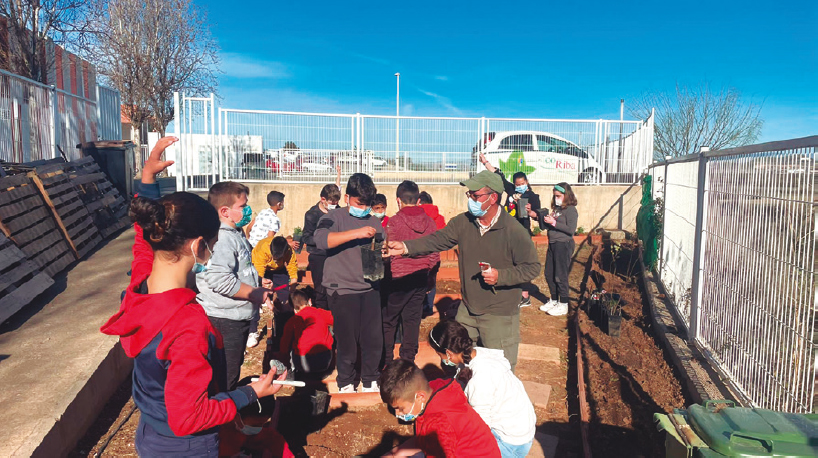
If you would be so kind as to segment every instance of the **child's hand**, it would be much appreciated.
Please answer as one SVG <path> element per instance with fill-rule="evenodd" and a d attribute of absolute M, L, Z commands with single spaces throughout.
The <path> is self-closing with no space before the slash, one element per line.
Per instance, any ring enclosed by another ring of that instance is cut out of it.
<path fill-rule="evenodd" d="M 547 216 L 543 218 L 543 222 L 546 224 L 553 226 L 555 226 L 556 222 L 556 219 L 552 216 Z"/>
<path fill-rule="evenodd" d="M 261 283 L 262 287 L 268 289 L 272 289 L 273 287 L 273 283 L 271 279 L 263 278 Z"/>
<path fill-rule="evenodd" d="M 252 382 L 249 386 L 253 388 L 258 398 L 260 398 L 272 395 L 276 393 L 281 389 L 281 385 L 273 385 L 273 380 L 282 380 L 286 379 L 287 374 L 286 370 L 280 374 L 276 374 L 276 368 L 272 367 L 268 373 L 255 382 Z"/>
<path fill-rule="evenodd" d="M 179 140 L 177 137 L 167 136 L 162 138 L 156 143 L 143 167 L 142 179 L 142 183 L 147 184 L 153 184 L 155 181 L 155 175 L 161 172 L 174 163 L 174 161 L 162 161 L 161 156 L 165 149 Z"/>
<path fill-rule="evenodd" d="M 356 230 L 356 239 L 365 239 L 374 237 L 377 231 L 374 227 L 369 226 L 365 226 L 360 228 Z"/>

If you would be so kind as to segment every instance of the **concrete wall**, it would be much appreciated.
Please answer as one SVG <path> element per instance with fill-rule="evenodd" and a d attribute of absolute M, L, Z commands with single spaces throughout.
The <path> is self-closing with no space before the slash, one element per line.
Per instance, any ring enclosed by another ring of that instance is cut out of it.
<path fill-rule="evenodd" d="M 575 186 L 574 190 L 579 203 L 577 207 L 579 214 L 578 227 L 583 227 L 587 233 L 596 228 L 614 229 L 619 228 L 621 216 L 621 229 L 635 231 L 635 220 L 641 197 L 641 186 Z M 268 192 L 275 190 L 285 194 L 285 209 L 279 213 L 282 223 L 282 235 L 291 235 L 294 227 L 303 227 L 303 217 L 307 209 L 318 201 L 322 184 L 302 184 L 280 183 L 271 184 L 251 183 L 243 183 L 250 188 L 249 202 L 255 214 L 267 207 L 266 196 Z M 431 194 L 434 201 L 447 221 L 454 216 L 465 211 L 467 205 L 464 187 L 457 185 L 425 185 L 420 188 Z M 378 185 L 378 191 L 386 195 L 388 203 L 387 215 L 393 215 L 397 210 L 395 199 L 396 185 Z M 548 205 L 552 188 L 548 186 L 533 186 L 535 192 L 540 195 L 544 205 Z"/>

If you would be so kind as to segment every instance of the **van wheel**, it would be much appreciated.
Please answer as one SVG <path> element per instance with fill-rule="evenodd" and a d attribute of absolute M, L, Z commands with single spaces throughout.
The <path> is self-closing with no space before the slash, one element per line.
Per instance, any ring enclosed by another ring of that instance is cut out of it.
<path fill-rule="evenodd" d="M 579 180 L 581 184 L 598 184 L 602 182 L 602 173 L 596 169 L 590 168 L 584 171 L 584 172 L 580 174 Z"/>

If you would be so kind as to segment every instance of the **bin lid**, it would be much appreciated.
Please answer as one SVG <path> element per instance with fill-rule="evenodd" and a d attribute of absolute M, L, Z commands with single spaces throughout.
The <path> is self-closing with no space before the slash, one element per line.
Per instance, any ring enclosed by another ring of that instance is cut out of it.
<path fill-rule="evenodd" d="M 87 142 L 76 145 L 78 146 L 76 147 L 83 150 L 90 149 L 123 148 L 133 147 L 136 145 L 130 141 L 119 140 L 117 141 L 103 141 Z"/>
<path fill-rule="evenodd" d="M 696 433 L 712 449 L 726 456 L 765 456 L 788 457 L 811 457 L 818 456 L 818 415 L 785 413 L 764 409 L 736 407 L 730 401 L 707 401 L 704 406 L 696 404 L 687 409 L 688 421 Z"/>

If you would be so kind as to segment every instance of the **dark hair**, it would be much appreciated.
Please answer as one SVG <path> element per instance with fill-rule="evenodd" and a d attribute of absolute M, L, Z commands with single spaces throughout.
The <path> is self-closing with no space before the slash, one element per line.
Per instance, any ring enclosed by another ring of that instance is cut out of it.
<path fill-rule="evenodd" d="M 413 399 L 415 392 L 429 389 L 428 382 L 422 370 L 416 366 L 414 362 L 406 359 L 397 359 L 388 363 L 381 373 L 378 382 L 381 398 L 384 402 L 390 405 L 398 400 L 403 400 L 407 401 Z"/>
<path fill-rule="evenodd" d="M 297 311 L 308 305 L 311 298 L 310 293 L 305 289 L 293 289 L 290 294 L 290 301 L 293 306 Z"/>
<path fill-rule="evenodd" d="M 227 181 L 217 183 L 210 187 L 208 194 L 208 200 L 212 206 L 218 210 L 222 207 L 230 207 L 243 195 L 249 196 L 249 188 L 241 183 Z"/>
<path fill-rule="evenodd" d="M 361 204 L 370 206 L 377 190 L 372 180 L 368 175 L 361 173 L 356 173 L 351 175 L 347 183 L 345 193 L 347 196 L 357 198 Z"/>
<path fill-rule="evenodd" d="M 341 195 L 338 187 L 334 184 L 326 184 L 322 189 L 320 193 L 320 197 L 325 199 L 329 201 L 336 201 L 340 200 Z"/>
<path fill-rule="evenodd" d="M 417 205 L 419 198 L 419 190 L 418 185 L 414 182 L 409 180 L 405 180 L 398 185 L 396 193 L 396 197 L 398 197 L 403 204 L 412 205 Z"/>
<path fill-rule="evenodd" d="M 277 260 L 281 258 L 286 254 L 289 244 L 286 238 L 282 236 L 275 236 L 270 243 L 270 248 L 272 257 Z"/>
<path fill-rule="evenodd" d="M 471 354 L 474 348 L 474 343 L 470 337 L 468 331 L 463 325 L 452 319 L 447 319 L 440 322 L 432 328 L 429 334 L 428 342 L 432 348 L 439 353 L 445 353 L 447 350 L 456 354 L 462 354 L 463 362 L 467 365 L 471 360 Z M 471 371 L 466 367 L 461 367 L 457 377 L 466 384 L 471 377 Z"/>
<path fill-rule="evenodd" d="M 253 402 L 239 410 L 239 414 L 244 418 L 251 417 L 258 417 L 271 418 L 275 411 L 275 396 L 265 396 L 267 397 L 258 398 L 258 402 Z M 238 383 L 237 386 L 246 386 L 252 383 L 252 379 L 260 377 L 259 375 L 253 375 L 242 378 Z"/>
<path fill-rule="evenodd" d="M 202 236 L 206 241 L 210 241 L 217 237 L 220 224 L 218 214 L 213 206 L 202 198 L 194 194 L 186 192 L 176 192 L 157 200 L 153 200 L 141 197 L 136 197 L 132 200 L 129 211 L 130 220 L 142 228 L 144 240 L 148 242 L 154 251 L 163 251 L 177 253 L 189 250 L 185 242 Z"/>
<path fill-rule="evenodd" d="M 272 207 L 276 205 L 284 200 L 285 196 L 284 194 L 278 191 L 272 191 L 267 194 L 267 202 L 270 207 Z"/>
<path fill-rule="evenodd" d="M 372 199 L 371 206 L 382 205 L 387 206 L 387 200 L 385 195 L 383 194 L 375 194 L 375 195 Z"/>
<path fill-rule="evenodd" d="M 432 196 L 428 193 L 426 191 L 422 191 L 419 195 L 419 200 L 420 204 L 433 204 Z"/>
<path fill-rule="evenodd" d="M 525 173 L 520 171 L 513 174 L 512 182 L 516 181 L 518 178 L 522 178 L 528 181 L 527 176 Z"/>
<path fill-rule="evenodd" d="M 575 195 L 573 191 L 571 186 L 565 182 L 561 182 L 556 185 L 565 189 L 564 196 L 561 208 L 566 208 L 569 206 L 576 206 L 578 203 Z M 553 194 L 553 190 L 552 192 L 551 205 L 552 209 L 557 208 Z"/>

